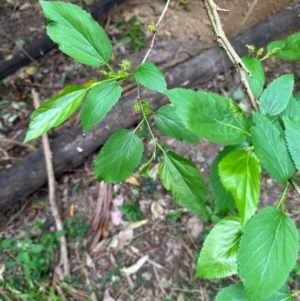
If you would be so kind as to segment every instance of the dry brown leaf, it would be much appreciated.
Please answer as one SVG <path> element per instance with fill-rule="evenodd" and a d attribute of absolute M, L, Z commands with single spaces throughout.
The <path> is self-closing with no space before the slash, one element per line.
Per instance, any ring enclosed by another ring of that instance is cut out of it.
<path fill-rule="evenodd" d="M 189 230 L 192 237 L 196 239 L 199 238 L 199 237 L 203 231 L 203 227 L 204 227 L 203 223 L 199 218 L 197 215 L 190 217 L 189 220 L 187 222 L 187 227 Z"/>
<path fill-rule="evenodd" d="M 135 274 L 148 260 L 149 256 L 147 255 L 144 256 L 137 261 L 136 263 L 131 266 L 127 268 L 122 268 L 121 270 L 124 274 L 128 275 Z"/>
<path fill-rule="evenodd" d="M 136 186 L 140 186 L 140 184 L 136 177 L 132 176 L 131 176 L 125 180 L 125 182 L 131 185 Z"/>

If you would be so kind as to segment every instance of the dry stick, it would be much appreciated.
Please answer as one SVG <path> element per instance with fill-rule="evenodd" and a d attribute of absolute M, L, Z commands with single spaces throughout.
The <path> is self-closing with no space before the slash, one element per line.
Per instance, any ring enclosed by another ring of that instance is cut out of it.
<path fill-rule="evenodd" d="M 253 109 L 258 111 L 258 106 L 247 79 L 246 76 L 245 71 L 251 75 L 247 69 L 242 62 L 240 58 L 231 45 L 224 32 L 218 12 L 221 11 L 229 11 L 220 8 L 215 4 L 214 0 L 202 0 L 205 9 L 207 13 L 216 34 L 219 45 L 224 49 L 230 60 L 231 60 L 235 67 L 245 91 L 249 99 Z M 300 198 L 300 187 L 296 183 L 291 177 L 290 182 L 296 191 Z M 254 8 L 256 1 L 255 1 L 250 10 Z"/>
<path fill-rule="evenodd" d="M 258 2 L 258 0 L 254 0 L 254 1 L 248 11 L 246 15 L 241 23 L 238 28 L 235 34 L 236 35 L 238 34 L 243 27 L 246 22 L 253 11 L 253 10 Z"/>
<path fill-rule="evenodd" d="M 0 28 L 0 32 L 7 38 L 16 45 L 19 50 L 30 60 L 33 62 L 34 60 L 23 48 L 23 47 L 19 45 L 7 34 Z"/>
<path fill-rule="evenodd" d="M 52 162 L 52 155 L 50 147 L 49 140 L 47 134 L 42 134 L 42 141 L 45 158 L 49 190 L 49 199 L 53 215 L 56 225 L 57 231 L 63 230 L 63 226 L 60 215 L 58 207 L 56 202 L 55 191 L 55 186 L 56 186 L 53 167 Z M 63 264 L 64 272 L 65 275 L 69 275 L 70 268 L 68 259 L 68 255 L 67 244 L 65 235 L 60 237 L 60 264 Z M 32 93 L 34 104 L 36 110 L 40 105 L 39 96 L 37 92 L 32 88 Z"/>
<path fill-rule="evenodd" d="M 257 103 L 249 85 L 245 72 L 251 75 L 250 73 L 244 65 L 241 59 L 231 45 L 224 32 L 218 12 L 221 11 L 227 11 L 229 10 L 222 9 L 217 6 L 213 0 L 202 0 L 205 9 L 213 27 L 215 33 L 217 37 L 218 44 L 224 49 L 229 58 L 233 63 L 238 74 L 244 89 L 247 95 L 254 110 L 258 110 Z"/>

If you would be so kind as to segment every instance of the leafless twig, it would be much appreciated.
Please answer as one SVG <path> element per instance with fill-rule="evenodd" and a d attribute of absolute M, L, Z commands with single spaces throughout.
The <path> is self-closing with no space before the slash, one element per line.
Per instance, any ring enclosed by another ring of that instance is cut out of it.
<path fill-rule="evenodd" d="M 212 25 L 217 38 L 219 44 L 225 51 L 229 58 L 232 62 L 238 74 L 244 89 L 250 101 L 251 105 L 253 109 L 258 110 L 257 102 L 252 92 L 246 77 L 246 72 L 251 75 L 243 63 L 241 59 L 231 45 L 224 32 L 219 15 L 220 11 L 226 12 L 226 9 L 222 9 L 215 4 L 214 0 L 202 0 L 204 6 Z"/>
<path fill-rule="evenodd" d="M 52 155 L 48 138 L 47 134 L 42 134 L 42 141 L 46 165 L 48 181 L 49 193 L 49 199 L 52 211 L 55 221 L 57 230 L 59 231 L 63 230 L 63 226 L 60 215 L 58 207 L 56 201 L 56 189 L 55 191 L 56 186 L 53 167 L 52 162 Z M 67 245 L 66 241 L 66 237 L 64 235 L 60 237 L 60 262 L 63 266 L 65 275 L 69 275 L 70 268 L 69 265 Z M 39 96 L 37 92 L 32 88 L 32 94 L 34 103 L 36 110 L 40 105 Z"/>

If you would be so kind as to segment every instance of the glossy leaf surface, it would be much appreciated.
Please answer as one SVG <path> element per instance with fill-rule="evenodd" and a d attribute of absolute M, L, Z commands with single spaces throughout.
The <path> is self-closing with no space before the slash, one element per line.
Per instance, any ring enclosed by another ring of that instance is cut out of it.
<path fill-rule="evenodd" d="M 80 86 L 71 85 L 67 87 L 59 94 L 55 96 L 51 99 L 43 103 L 32 115 L 27 134 L 24 143 L 41 135 L 45 133 L 51 129 L 51 128 L 59 126 L 61 124 L 74 113 L 84 99 L 86 93 L 86 89 Z"/>

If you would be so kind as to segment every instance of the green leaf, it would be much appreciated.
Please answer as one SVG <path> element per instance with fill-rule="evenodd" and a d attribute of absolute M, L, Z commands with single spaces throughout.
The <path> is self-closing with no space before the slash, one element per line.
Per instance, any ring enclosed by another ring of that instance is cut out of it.
<path fill-rule="evenodd" d="M 140 84 L 146 87 L 151 90 L 156 90 L 154 91 L 162 92 L 166 90 L 167 89 L 167 85 L 165 79 L 159 69 L 153 63 L 145 62 L 137 68 L 134 74 L 135 80 Z"/>
<path fill-rule="evenodd" d="M 251 73 L 252 76 L 246 74 L 246 76 L 250 86 L 255 98 L 258 98 L 261 93 L 262 93 L 265 82 L 265 76 L 263 67 L 261 61 L 256 58 L 252 57 L 243 57 L 242 60 L 244 64 Z"/>
<path fill-rule="evenodd" d="M 135 135 L 135 133 L 125 129 L 121 129 L 117 131 L 110 137 L 102 148 L 96 160 L 94 167 L 94 171 L 97 181 L 102 181 L 103 180 L 108 183 L 113 183 L 118 182 L 124 180 L 130 176 L 140 162 L 144 149 L 142 141 Z"/>
<path fill-rule="evenodd" d="M 196 92 L 192 90 L 182 89 L 173 89 L 165 92 L 176 108 L 178 117 L 180 118 L 187 129 L 199 136 L 216 143 L 232 145 L 240 144 L 246 140 L 248 134 L 246 128 L 247 119 L 240 109 L 233 101 L 228 98 L 220 96 L 218 94 L 202 92 Z"/>
<path fill-rule="evenodd" d="M 164 153 L 164 158 L 159 167 L 159 174 L 163 184 L 166 189 L 170 190 L 175 200 L 181 205 L 185 207 L 190 211 L 198 214 L 202 212 L 203 208 L 203 203 L 207 197 L 207 191 L 204 180 L 201 174 L 195 165 L 191 162 L 185 158 L 180 156 L 174 152 L 168 151 L 170 152 Z"/>
<path fill-rule="evenodd" d="M 277 78 L 265 89 L 260 98 L 260 104 L 259 102 L 260 112 L 264 115 L 276 115 L 283 111 L 287 105 L 292 95 L 294 83 L 294 78 L 293 74 L 287 74 L 281 76 Z"/>
<path fill-rule="evenodd" d="M 216 202 L 216 208 L 222 215 L 232 210 L 235 206 L 235 204 L 233 196 L 230 192 L 226 190 L 222 184 L 219 174 L 219 164 L 224 157 L 228 154 L 234 150 L 243 148 L 243 145 L 239 146 L 226 146 L 215 158 L 211 166 L 210 170 L 209 185 L 213 196 Z"/>
<path fill-rule="evenodd" d="M 187 130 L 177 115 L 175 107 L 171 106 L 162 106 L 155 114 L 155 118 L 154 120 L 157 127 L 162 133 L 166 135 L 181 141 L 188 143 L 199 143 L 199 138 L 195 134 Z"/>
<path fill-rule="evenodd" d="M 273 207 L 265 207 L 249 221 L 245 229 L 240 242 L 240 247 L 238 251 L 238 256 L 239 274 L 244 285 L 249 301 L 257 301 L 267 299 L 282 286 L 287 279 L 290 272 L 293 268 L 298 257 L 299 243 L 299 234 L 294 222 L 281 211 Z"/>
<path fill-rule="evenodd" d="M 54 42 L 58 44 L 60 50 L 79 62 L 84 64 L 97 67 L 106 65 L 112 54 L 112 46 L 110 41 L 104 30 L 100 26 L 92 17 L 92 16 L 78 6 L 68 3 L 44 1 L 40 1 L 44 14 L 48 20 L 47 33 Z"/>
<path fill-rule="evenodd" d="M 273 42 L 268 45 L 268 52 L 272 52 L 271 51 L 276 48 L 279 48 L 279 50 L 275 52 L 275 56 L 279 58 L 292 60 L 297 61 L 295 60 L 300 60 L 300 34 L 299 32 L 289 36 L 286 40 L 281 41 L 283 40 L 275 41 Z"/>
<path fill-rule="evenodd" d="M 285 127 L 285 133 L 289 151 L 296 167 L 299 172 L 300 170 L 300 122 L 300 118 L 290 118 L 286 116 L 283 116 L 283 119 Z"/>
<path fill-rule="evenodd" d="M 38 254 L 42 252 L 44 250 L 44 246 L 40 244 L 34 244 L 36 245 L 32 245 L 30 248 L 30 252 L 35 253 L 33 254 Z"/>
<path fill-rule="evenodd" d="M 288 151 L 286 143 L 276 126 L 271 123 L 268 118 L 258 113 L 254 112 L 252 113 L 253 118 L 254 126 L 251 127 L 251 132 L 252 136 L 253 144 L 255 148 L 255 152 L 262 164 L 269 173 L 279 182 L 286 183 L 293 174 L 295 170 L 294 165 Z"/>
<path fill-rule="evenodd" d="M 236 205 L 239 211 L 243 227 L 245 226 L 248 221 L 256 211 L 258 205 L 260 192 L 260 177 L 261 169 L 259 161 L 254 154 L 245 150 L 239 150 L 231 152 L 222 159 L 219 165 L 219 171 L 221 182 L 226 189 L 231 192 L 234 197 Z"/>
<path fill-rule="evenodd" d="M 59 94 L 54 97 L 48 101 L 43 103 L 32 115 L 27 134 L 24 143 L 41 135 L 45 133 L 52 128 L 58 126 L 62 123 L 74 113 L 84 99 L 86 93 L 86 89 L 80 86 L 73 85 L 67 87 Z"/>
<path fill-rule="evenodd" d="M 216 301 L 248 301 L 248 299 L 242 282 L 238 282 L 240 283 L 233 284 L 229 286 L 222 289 L 218 294 L 215 300 Z M 285 285 L 282 287 L 268 299 L 264 299 L 263 301 L 290 301 L 294 300 L 294 299 L 288 291 Z"/>
<path fill-rule="evenodd" d="M 240 283 L 233 284 L 229 286 L 222 289 L 217 295 L 215 301 L 248 301 L 244 287 L 242 282 L 238 282 Z"/>
<path fill-rule="evenodd" d="M 296 118 L 300 118 L 300 106 L 298 101 L 293 97 L 291 97 L 286 107 L 282 113 L 282 114 L 287 116 L 289 117 Z"/>
<path fill-rule="evenodd" d="M 226 277 L 237 273 L 237 254 L 240 238 L 242 233 L 241 228 L 241 222 L 239 217 L 235 216 L 230 216 L 217 223 L 205 239 L 204 244 L 197 262 L 197 267 L 195 277 L 202 277 L 206 279 L 219 278 Z"/>
<path fill-rule="evenodd" d="M 119 99 L 121 95 L 122 89 L 120 85 L 117 82 L 113 81 L 111 82 L 104 82 L 90 90 L 82 107 L 81 114 L 81 121 L 84 132 L 86 132 L 96 125 L 96 124 L 100 122 L 116 103 Z"/>

